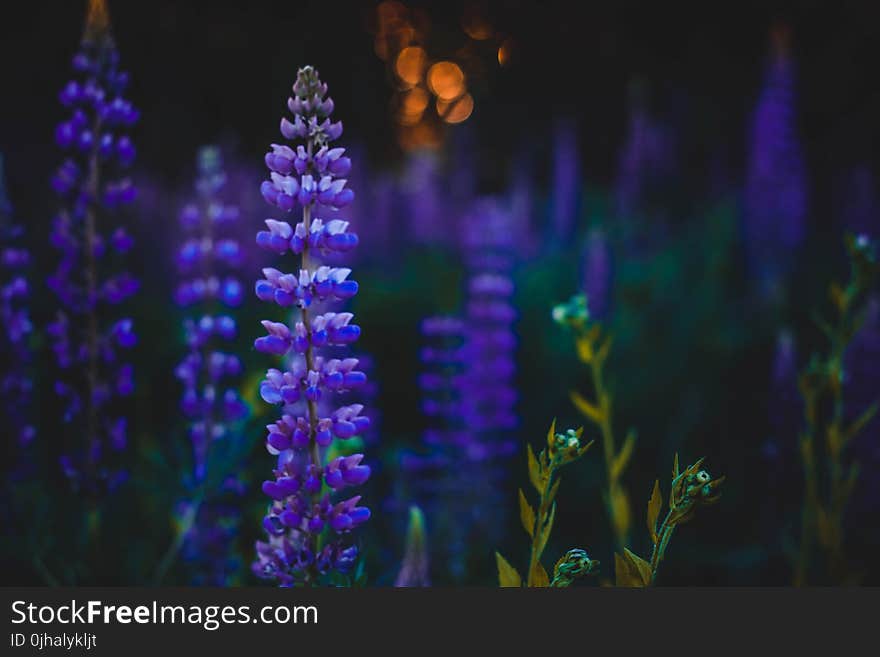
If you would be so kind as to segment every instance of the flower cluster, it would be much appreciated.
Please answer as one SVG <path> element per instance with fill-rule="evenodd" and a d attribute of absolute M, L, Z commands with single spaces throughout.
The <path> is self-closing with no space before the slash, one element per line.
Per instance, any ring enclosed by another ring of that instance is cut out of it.
<path fill-rule="evenodd" d="M 582 273 L 582 288 L 589 302 L 591 314 L 598 319 L 607 317 L 611 303 L 612 263 L 612 256 L 606 233 L 597 228 L 590 231 L 583 248 L 581 269 Z"/>
<path fill-rule="evenodd" d="M 787 33 L 781 29 L 774 36 L 774 48 L 752 121 L 751 142 L 745 193 L 744 232 L 750 266 L 763 294 L 771 296 L 778 293 L 778 288 L 793 265 L 795 249 L 802 243 L 806 227 L 807 200 L 806 195 L 806 175 L 804 154 L 796 133 L 794 68 L 787 41 Z"/>
<path fill-rule="evenodd" d="M 315 585 L 328 578 L 349 573 L 357 560 L 358 549 L 347 540 L 350 532 L 369 518 L 370 510 L 360 504 L 360 496 L 339 495 L 345 489 L 363 484 L 371 473 L 361 454 L 344 454 L 344 441 L 362 433 L 370 426 L 361 404 L 352 403 L 334 407 L 333 398 L 365 386 L 366 377 L 355 358 L 335 356 L 359 338 L 360 330 L 351 313 L 330 310 L 331 304 L 352 298 L 358 291 L 357 283 L 349 279 L 350 269 L 321 265 L 316 258 L 343 254 L 356 246 L 358 240 L 343 220 L 317 217 L 318 212 L 331 214 L 353 201 L 354 194 L 345 184 L 352 164 L 342 148 L 330 146 L 342 133 L 342 123 L 330 121 L 334 105 L 314 68 L 300 68 L 288 105 L 294 120 L 282 119 L 281 134 L 295 145 L 273 144 L 265 159 L 271 175 L 260 187 L 264 199 L 284 214 L 299 208 L 303 217 L 294 227 L 284 220 L 268 219 L 256 242 L 266 250 L 279 255 L 291 253 L 300 257 L 295 274 L 267 267 L 255 287 L 258 298 L 295 311 L 291 324 L 264 320 L 266 335 L 254 341 L 257 351 L 286 358 L 286 370 L 269 369 L 259 389 L 263 400 L 281 406 L 281 418 L 267 426 L 267 450 L 278 459 L 273 478 L 263 483 L 263 492 L 272 500 L 263 523 L 269 541 L 258 543 L 254 574 L 286 586 L 297 584 Z"/>
<path fill-rule="evenodd" d="M 5 364 L 3 374 L 0 378 L 0 396 L 4 415 L 8 423 L 6 430 L 22 448 L 31 443 L 35 436 L 35 430 L 28 415 L 32 393 L 32 380 L 28 372 L 32 359 L 31 351 L 28 343 L 33 330 L 28 307 L 30 288 L 26 273 L 31 260 L 29 251 L 21 245 L 22 227 L 13 223 L 12 207 L 6 195 L 2 156 L 0 156 L 0 277 L 0 319 L 4 328 L 0 341 L 0 353 Z"/>
<path fill-rule="evenodd" d="M 246 416 L 247 408 L 234 387 L 243 368 L 237 356 L 222 349 L 222 345 L 235 338 L 237 333 L 236 321 L 227 313 L 242 302 L 241 285 L 235 273 L 243 261 L 238 241 L 228 236 L 228 229 L 239 216 L 237 208 L 222 201 L 225 180 L 220 151 L 214 147 L 205 147 L 198 154 L 197 201 L 186 205 L 180 213 L 180 223 L 186 237 L 177 254 L 177 265 L 183 280 L 177 289 L 175 297 L 178 304 L 195 314 L 184 320 L 185 339 L 189 352 L 174 372 L 184 387 L 181 409 L 190 421 L 189 434 L 193 446 L 195 483 L 201 482 L 206 476 L 208 452 L 212 441 L 224 438 L 234 424 Z M 227 290 L 214 295 L 211 290 Z"/>
<path fill-rule="evenodd" d="M 479 203 L 466 223 L 465 244 L 470 271 L 467 286 L 465 363 L 466 374 L 462 381 L 462 412 L 465 424 L 477 438 L 469 447 L 470 458 L 481 460 L 511 453 L 512 444 L 501 439 L 504 434 L 516 428 L 518 420 L 515 410 L 517 398 L 514 386 L 516 337 L 513 328 L 516 313 L 512 303 L 514 288 L 511 278 L 513 263 L 512 249 L 514 245 L 512 232 L 509 228 L 510 215 L 491 200 Z"/>
<path fill-rule="evenodd" d="M 674 145 L 667 129 L 648 113 L 643 85 L 635 81 L 629 91 L 629 115 L 626 138 L 620 152 L 614 191 L 615 214 L 624 220 L 656 213 L 658 205 L 657 199 L 667 187 L 672 168 Z"/>
<path fill-rule="evenodd" d="M 85 445 L 62 456 L 62 465 L 67 475 L 85 487 L 114 487 L 124 475 L 109 462 L 109 452 L 121 452 L 127 444 L 127 423 L 121 400 L 133 393 L 132 367 L 121 354 L 136 343 L 132 319 L 118 317 L 114 309 L 136 293 L 140 283 L 130 274 L 121 270 L 121 261 L 133 246 L 133 239 L 123 227 L 113 226 L 113 215 L 135 200 L 135 189 L 127 173 L 136 155 L 128 132 L 138 119 L 138 112 L 124 96 L 129 75 L 119 69 L 119 56 L 110 32 L 105 3 L 93 0 L 80 48 L 72 62 L 74 77 L 62 90 L 59 98 L 69 115 L 56 128 L 56 143 L 66 156 L 51 183 L 62 204 L 52 223 L 51 245 L 61 253 L 58 268 L 47 282 L 58 298 L 60 309 L 47 329 L 61 374 L 54 388 L 64 402 L 63 421 L 75 424 L 78 430 L 67 433 L 85 438 Z"/>

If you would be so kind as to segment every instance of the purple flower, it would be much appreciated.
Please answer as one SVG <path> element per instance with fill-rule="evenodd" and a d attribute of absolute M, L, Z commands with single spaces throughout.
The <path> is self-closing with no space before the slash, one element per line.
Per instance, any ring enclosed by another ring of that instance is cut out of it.
<path fill-rule="evenodd" d="M 614 194 L 615 209 L 617 217 L 626 220 L 641 216 L 650 211 L 656 191 L 671 171 L 673 144 L 668 131 L 651 116 L 647 110 L 642 86 L 636 82 L 630 88 L 630 107 L 626 138 L 620 152 Z"/>
<path fill-rule="evenodd" d="M 774 47 L 752 120 L 744 208 L 744 235 L 749 265 L 763 295 L 772 297 L 779 293 L 805 235 L 807 214 L 806 172 L 803 151 L 797 135 L 794 70 L 785 30 L 774 34 Z"/>
<path fill-rule="evenodd" d="M 241 263 L 241 254 L 237 241 L 228 235 L 230 227 L 238 217 L 237 207 L 224 203 L 223 196 L 226 180 L 219 149 L 205 146 L 198 154 L 199 176 L 196 183 L 197 198 L 182 209 L 180 219 L 184 240 L 177 257 L 178 270 L 183 278 L 175 299 L 191 313 L 183 323 L 188 355 L 177 367 L 175 374 L 183 385 L 182 409 L 189 422 L 189 433 L 193 446 L 195 483 L 203 482 L 207 473 L 208 452 L 213 441 L 234 435 L 240 423 L 248 414 L 248 409 L 235 387 L 243 367 L 237 356 L 223 350 L 223 346 L 237 336 L 236 322 L 229 313 L 241 300 L 241 294 L 207 294 L 207 280 L 224 281 L 223 287 L 242 289 L 236 273 Z M 191 290 L 189 294 L 182 293 L 181 289 Z M 215 298 L 220 306 L 213 306 Z"/>
<path fill-rule="evenodd" d="M 277 217 L 265 220 L 266 229 L 257 235 L 257 244 L 274 255 L 297 257 L 292 273 L 266 267 L 254 290 L 260 299 L 294 311 L 290 323 L 263 321 L 266 335 L 255 340 L 256 350 L 285 359 L 285 370 L 269 369 L 259 391 L 264 401 L 281 407 L 281 418 L 267 426 L 266 449 L 277 459 L 272 478 L 261 486 L 271 502 L 263 524 L 269 540 L 258 542 L 253 571 L 258 577 L 277 581 L 282 586 L 319 584 L 335 574 L 347 574 L 354 568 L 358 549 L 349 543 L 350 533 L 369 518 L 370 512 L 349 489 L 363 484 L 371 473 L 361 454 L 347 454 L 328 460 L 328 448 L 338 440 L 343 454 L 345 441 L 368 430 L 370 423 L 360 403 L 333 403 L 365 385 L 367 379 L 356 358 L 342 357 L 345 347 L 358 339 L 360 332 L 351 313 L 332 310 L 333 306 L 354 296 L 359 289 L 348 268 L 321 264 L 321 259 L 340 256 L 355 247 L 358 238 L 348 231 L 348 222 L 336 218 L 335 213 L 353 200 L 354 194 L 345 184 L 351 163 L 344 150 L 332 144 L 342 133 L 342 124 L 331 120 L 333 104 L 315 68 L 300 68 L 288 105 L 294 119 L 282 118 L 281 133 L 291 144 L 273 144 L 265 159 L 271 173 L 260 189 L 264 199 L 278 210 Z M 295 209 L 302 219 L 294 225 L 287 219 Z"/>
<path fill-rule="evenodd" d="M 554 128 L 553 141 L 552 217 L 553 238 L 563 244 L 571 238 L 579 208 L 581 185 L 580 155 L 578 145 L 578 136 L 575 123 L 570 120 L 560 120 Z"/>
<path fill-rule="evenodd" d="M 516 315 L 512 302 L 514 289 L 511 276 L 515 238 L 510 226 L 512 216 L 493 200 L 483 200 L 476 205 L 465 221 L 465 246 L 469 269 L 465 315 L 465 356 L 466 374 L 462 380 L 462 413 L 466 425 L 476 436 L 468 449 L 470 458 L 478 461 L 510 453 L 512 446 L 504 437 L 519 425 L 515 409 L 517 397 L 513 384 L 516 370 L 515 360 L 516 338 L 513 328 Z"/>
<path fill-rule="evenodd" d="M 56 142 L 64 158 L 51 184 L 60 199 L 60 208 L 52 223 L 50 242 L 61 256 L 56 270 L 47 281 L 59 301 L 55 319 L 47 328 L 60 372 L 55 388 L 63 400 L 62 419 L 69 425 L 64 434 L 83 438 L 84 444 L 62 457 L 64 469 L 76 483 L 90 489 L 110 489 L 125 479 L 111 454 L 123 451 L 126 445 L 125 399 L 133 392 L 132 371 L 123 353 L 135 343 L 129 319 L 120 320 L 126 327 L 121 331 L 117 307 L 136 293 L 140 283 L 119 266 L 132 247 L 131 237 L 115 223 L 119 213 L 135 200 L 136 194 L 128 172 L 136 153 L 129 132 L 138 119 L 138 112 L 124 96 L 129 75 L 119 70 L 119 57 L 109 27 L 104 3 L 92 4 L 80 48 L 73 60 L 74 75 L 58 96 L 68 115 L 56 128 Z"/>
<path fill-rule="evenodd" d="M 611 253 L 606 234 L 600 229 L 594 229 L 589 232 L 583 249 L 581 267 L 582 275 L 582 288 L 586 295 L 591 315 L 602 320 L 607 314 L 609 309 L 612 278 L 612 270 Z"/>
<path fill-rule="evenodd" d="M 30 416 L 33 388 L 31 367 L 33 359 L 29 342 L 33 331 L 29 310 L 30 286 L 27 273 L 31 260 L 29 251 L 20 244 L 24 229 L 19 225 L 12 223 L 12 206 L 6 194 L 2 154 L 0 157 L 0 319 L 3 329 L 0 339 L 0 356 L 4 363 L 4 371 L 0 379 L 0 399 L 6 420 L 6 430 L 20 447 L 27 447 L 37 435 Z"/>
<path fill-rule="evenodd" d="M 406 168 L 403 181 L 403 194 L 405 198 L 411 239 L 415 244 L 432 245 L 443 243 L 448 232 L 444 223 L 445 212 L 444 197 L 439 171 L 439 162 L 435 152 L 428 150 L 418 150 L 409 154 L 406 161 Z"/>

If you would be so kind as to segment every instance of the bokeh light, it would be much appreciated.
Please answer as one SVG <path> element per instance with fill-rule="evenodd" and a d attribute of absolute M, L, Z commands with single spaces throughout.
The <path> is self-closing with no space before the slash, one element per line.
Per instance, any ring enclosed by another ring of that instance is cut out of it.
<path fill-rule="evenodd" d="M 446 101 L 442 99 L 438 99 L 436 103 L 437 114 L 447 123 L 454 124 L 463 122 L 473 113 L 474 103 L 473 98 L 470 93 L 466 93 L 453 101 Z"/>
<path fill-rule="evenodd" d="M 494 33 L 492 26 L 486 16 L 484 9 L 476 5 L 471 5 L 465 9 L 462 19 L 462 28 L 469 37 L 475 40 L 486 40 L 492 37 Z"/>
<path fill-rule="evenodd" d="M 450 101 L 462 95 L 465 91 L 465 77 L 463 72 L 459 66 L 453 62 L 447 61 L 441 61 L 432 65 L 428 72 L 427 80 L 430 89 L 437 97 L 443 100 Z"/>
<path fill-rule="evenodd" d="M 415 87 L 400 95 L 399 111 L 397 116 L 398 122 L 404 125 L 414 125 L 420 121 L 429 103 L 429 96 L 426 90 L 420 87 Z"/>
<path fill-rule="evenodd" d="M 410 85 L 417 85 L 421 80 L 427 64 L 427 54 L 423 48 L 416 46 L 404 47 L 397 56 L 395 70 L 399 78 L 404 82 Z"/>
<path fill-rule="evenodd" d="M 513 53 L 514 45 L 512 39 L 508 38 L 503 41 L 498 49 L 497 56 L 499 65 L 503 67 L 509 65 Z"/>

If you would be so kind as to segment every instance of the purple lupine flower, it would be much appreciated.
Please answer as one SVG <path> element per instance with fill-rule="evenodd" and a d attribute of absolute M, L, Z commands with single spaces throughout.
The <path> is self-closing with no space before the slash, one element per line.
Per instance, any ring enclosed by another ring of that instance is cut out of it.
<path fill-rule="evenodd" d="M 422 437 L 421 450 L 402 454 L 401 466 L 411 484 L 412 494 L 435 521 L 436 538 L 431 547 L 435 561 L 443 564 L 443 571 L 449 574 L 453 581 L 461 581 L 466 573 L 466 544 L 474 524 L 472 517 L 484 499 L 485 480 L 476 469 L 468 456 L 473 435 L 465 424 L 462 409 L 463 378 L 466 374 L 465 325 L 463 320 L 454 316 L 435 316 L 424 319 L 420 326 L 423 339 L 420 357 L 423 368 L 418 380 L 422 398 L 421 409 L 427 421 Z M 411 574 L 412 566 L 401 571 Z"/>
<path fill-rule="evenodd" d="M 516 428 L 518 421 L 515 410 L 517 396 L 514 387 L 516 338 L 513 328 L 516 312 L 512 304 L 514 288 L 511 273 L 514 262 L 513 251 L 516 238 L 510 228 L 510 215 L 494 200 L 484 199 L 476 203 L 472 212 L 465 220 L 465 247 L 468 266 L 467 299 L 465 312 L 466 330 L 466 361 L 467 373 L 463 381 L 463 412 L 466 424 L 477 437 L 469 446 L 472 459 L 490 458 L 500 452 L 508 452 L 511 446 L 501 440 L 502 435 Z"/>
<path fill-rule="evenodd" d="M 175 300 L 189 313 L 183 324 L 188 353 L 174 372 L 183 385 L 181 408 L 188 421 L 188 429 L 193 451 L 193 486 L 203 485 L 208 475 L 208 458 L 211 446 L 216 440 L 236 440 L 249 409 L 238 393 L 237 386 L 243 367 L 238 357 L 222 348 L 237 336 L 237 324 L 232 314 L 242 301 L 242 288 L 238 275 L 242 262 L 242 249 L 234 236 L 234 226 L 240 216 L 237 206 L 224 202 L 227 181 L 219 148 L 205 147 L 199 151 L 197 162 L 199 175 L 195 185 L 197 198 L 183 207 L 180 213 L 180 224 L 185 237 L 177 253 L 177 264 L 182 280 L 175 293 Z M 241 492 L 241 485 L 232 477 L 218 490 L 204 492 L 201 505 L 192 508 L 194 519 L 186 534 L 182 550 L 185 559 L 193 564 L 193 583 L 226 584 L 235 558 L 231 547 L 239 522 L 238 507 L 223 500 L 232 493 Z"/>
<path fill-rule="evenodd" d="M 774 34 L 774 47 L 752 120 L 744 205 L 744 237 L 749 266 L 762 294 L 771 297 L 778 295 L 805 235 L 807 208 L 806 173 L 803 151 L 797 135 L 795 97 L 794 65 L 789 51 L 787 32 L 780 30 Z"/>
<path fill-rule="evenodd" d="M 241 517 L 241 498 L 247 489 L 241 480 L 234 476 L 228 476 L 215 492 L 216 500 L 196 506 L 190 501 L 181 502 L 177 511 L 178 517 L 185 517 L 192 512 L 196 518 L 188 530 L 181 548 L 181 557 L 184 562 L 192 565 L 191 584 L 195 586 L 227 586 L 234 583 L 234 575 L 240 572 L 241 558 L 233 547 L 240 533 Z"/>
<path fill-rule="evenodd" d="M 118 314 L 116 308 L 138 291 L 139 282 L 121 267 L 132 244 L 131 236 L 114 218 L 135 200 L 135 190 L 128 173 L 136 153 L 129 132 L 138 119 L 138 112 L 123 95 L 128 83 L 128 74 L 119 69 L 119 56 L 110 31 L 105 2 L 92 0 L 79 52 L 72 58 L 73 78 L 63 87 L 59 98 L 69 115 L 56 127 L 56 143 L 66 156 L 51 183 L 62 204 L 52 223 L 50 242 L 60 253 L 60 263 L 47 282 L 59 301 L 57 315 L 47 329 L 61 374 L 54 387 L 63 401 L 62 419 L 73 428 L 65 433 L 84 438 L 85 444 L 61 457 L 63 471 L 77 483 L 90 489 L 115 487 L 126 475 L 111 462 L 111 455 L 120 453 L 127 444 L 127 422 L 124 411 L 125 399 L 132 394 L 132 369 L 126 354 L 136 342 L 132 320 Z"/>
<path fill-rule="evenodd" d="M 415 244 L 434 245 L 444 242 L 449 232 L 444 222 L 444 197 L 440 175 L 437 154 L 430 149 L 412 151 L 408 156 L 402 186 L 405 199 L 410 238 Z"/>
<path fill-rule="evenodd" d="M 519 239 L 517 244 L 516 251 L 521 257 L 533 257 L 541 244 L 534 234 L 533 220 L 534 210 L 534 176 L 532 165 L 534 158 L 526 151 L 517 156 L 514 160 L 510 177 L 509 198 L 514 230 Z"/>
<path fill-rule="evenodd" d="M 371 472 L 360 453 L 327 458 L 333 440 L 344 441 L 365 431 L 371 424 L 360 403 L 347 403 L 326 414 L 319 402 L 363 386 L 367 380 L 356 358 L 338 357 L 341 350 L 358 339 L 360 332 L 351 313 L 328 310 L 332 303 L 349 299 L 358 292 L 357 283 L 349 279 L 350 269 L 320 264 L 320 258 L 349 252 L 359 241 L 345 220 L 336 218 L 336 211 L 350 204 L 355 194 L 345 185 L 351 162 L 343 149 L 332 145 L 342 134 L 342 122 L 332 122 L 333 103 L 315 68 L 300 68 L 288 105 L 294 120 L 281 120 L 281 134 L 290 144 L 273 144 L 265 159 L 271 175 L 261 186 L 263 197 L 285 217 L 296 209 L 303 218 L 293 226 L 283 219 L 266 219 L 266 229 L 256 236 L 259 246 L 280 256 L 290 254 L 300 257 L 292 274 L 266 267 L 255 291 L 259 299 L 296 310 L 291 324 L 264 320 L 266 335 L 254 341 L 257 351 L 287 358 L 284 371 L 270 368 L 259 390 L 263 400 L 281 407 L 281 417 L 267 427 L 267 450 L 278 459 L 273 478 L 263 483 L 263 491 L 272 501 L 263 522 L 269 541 L 257 543 L 253 571 L 258 577 L 276 580 L 281 586 L 320 584 L 326 577 L 351 572 L 359 552 L 349 541 L 351 531 L 368 520 L 371 511 L 360 504 L 361 496 L 348 494 L 346 489 L 364 484 Z"/>
<path fill-rule="evenodd" d="M 600 228 L 590 230 L 583 248 L 581 265 L 582 279 L 582 289 L 586 295 L 591 315 L 603 320 L 607 315 L 609 310 L 612 279 L 612 269 L 611 252 L 605 232 Z"/>
<path fill-rule="evenodd" d="M 474 205 L 472 212 L 465 218 L 464 237 L 468 269 L 465 316 L 465 356 L 466 372 L 461 381 L 462 413 L 465 425 L 472 434 L 465 457 L 476 462 L 491 460 L 510 455 L 515 445 L 510 440 L 510 434 L 519 424 L 515 410 L 517 395 L 513 384 L 516 372 L 515 355 L 517 341 L 513 326 L 517 315 L 512 303 L 514 288 L 511 275 L 514 262 L 513 249 L 517 239 L 510 226 L 511 215 L 494 199 L 482 199 Z"/>
<path fill-rule="evenodd" d="M 564 244 L 571 238 L 578 212 L 581 192 L 581 177 L 580 156 L 578 144 L 578 135 L 575 123 L 571 120 L 559 120 L 554 127 L 553 140 L 553 171 L 551 224 L 553 231 L 553 237 L 556 241 Z"/>
<path fill-rule="evenodd" d="M 30 252 L 22 245 L 23 227 L 13 223 L 13 208 L 6 194 L 3 158 L 0 154 L 0 318 L 3 328 L 0 338 L 0 357 L 4 363 L 4 370 L 0 382 L 0 400 L 6 420 L 5 430 L 20 447 L 26 447 L 34 440 L 36 433 L 30 417 L 33 384 L 30 369 L 32 365 L 32 353 L 29 343 L 33 331 L 28 304 L 31 290 L 26 273 L 31 261 Z"/>
<path fill-rule="evenodd" d="M 465 327 L 462 319 L 452 316 L 434 316 L 422 320 L 420 328 L 424 343 L 419 354 L 423 369 L 417 381 L 421 394 L 421 410 L 427 421 L 422 438 L 422 453 L 403 453 L 400 465 L 404 470 L 414 475 L 422 492 L 434 494 L 438 485 L 429 475 L 444 471 L 456 461 L 467 447 L 470 437 L 462 422 L 461 382 L 465 369 L 464 358 Z"/>
<path fill-rule="evenodd" d="M 644 90 L 640 84 L 634 83 L 630 90 L 630 106 L 626 138 L 620 152 L 614 192 L 615 215 L 624 220 L 642 216 L 650 210 L 658 183 L 670 173 L 672 160 L 672 141 L 667 131 L 648 112 L 644 98 Z"/>
<path fill-rule="evenodd" d="M 177 264 L 182 280 L 175 293 L 175 301 L 189 313 L 183 324 L 188 355 L 177 367 L 175 373 L 184 388 L 181 407 L 189 422 L 189 434 L 193 445 L 195 482 L 202 482 L 206 476 L 207 456 L 211 442 L 225 437 L 235 424 L 245 417 L 248 409 L 235 387 L 243 368 L 238 357 L 221 348 L 237 336 L 237 325 L 232 313 L 243 301 L 242 286 L 238 276 L 242 258 L 241 248 L 236 239 L 229 237 L 230 228 L 239 218 L 238 208 L 223 201 L 223 191 L 226 181 L 219 149 L 206 146 L 198 154 L 199 177 L 196 184 L 197 200 L 184 206 L 180 213 L 180 222 L 185 238 L 177 253 Z"/>

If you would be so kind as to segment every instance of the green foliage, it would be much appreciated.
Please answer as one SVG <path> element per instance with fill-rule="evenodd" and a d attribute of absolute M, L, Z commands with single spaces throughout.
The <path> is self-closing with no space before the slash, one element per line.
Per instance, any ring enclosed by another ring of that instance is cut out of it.
<path fill-rule="evenodd" d="M 660 526 L 657 525 L 663 505 L 663 500 L 659 481 L 655 481 L 651 497 L 647 506 L 646 520 L 652 544 L 650 561 L 643 559 L 625 547 L 622 554 L 615 553 L 615 582 L 617 586 L 632 587 L 647 587 L 654 584 L 658 568 L 663 559 L 673 533 L 678 526 L 690 520 L 694 515 L 697 508 L 714 504 L 720 497 L 718 490 L 726 477 L 713 478 L 707 471 L 700 469 L 704 459 L 700 459 L 682 472 L 679 472 L 678 458 L 676 454 L 673 470 L 667 514 Z"/>
<path fill-rule="evenodd" d="M 627 544 L 631 526 L 631 516 L 629 500 L 621 479 L 634 451 L 636 436 L 633 430 L 629 431 L 622 445 L 618 449 L 613 429 L 612 414 L 612 395 L 607 386 L 604 375 L 604 367 L 611 350 L 613 337 L 605 332 L 601 324 L 591 320 L 585 295 L 576 295 L 566 303 L 555 307 L 552 314 L 555 321 L 569 328 L 574 334 L 576 350 L 579 360 L 589 368 L 595 398 L 592 402 L 577 392 L 571 392 L 571 398 L 576 408 L 600 429 L 606 475 L 605 503 L 617 544 L 620 548 Z"/>
<path fill-rule="evenodd" d="M 827 558 L 827 574 L 831 582 L 839 584 L 855 583 L 857 576 L 847 570 L 844 552 L 844 516 L 858 477 L 858 463 L 845 461 L 845 449 L 877 412 L 879 403 L 872 404 L 857 418 L 847 425 L 843 389 L 846 353 L 863 322 L 866 297 L 874 285 L 880 270 L 873 245 L 864 237 L 856 238 L 850 235 L 845 239 L 850 262 L 850 275 L 845 287 L 833 282 L 828 291 L 835 315 L 830 321 L 817 318 L 817 324 L 831 345 L 826 355 L 814 353 L 799 379 L 799 390 L 804 401 L 805 429 L 801 436 L 799 445 L 805 480 L 805 491 L 802 511 L 800 548 L 796 559 L 794 578 L 795 586 L 808 584 L 814 547 L 817 543 Z M 824 455 L 819 448 L 819 441 L 824 438 Z"/>
<path fill-rule="evenodd" d="M 570 429 L 563 433 L 556 433 L 554 420 L 547 434 L 547 445 L 536 456 L 530 444 L 527 445 L 529 479 L 539 498 L 537 511 L 532 507 L 521 488 L 518 493 L 521 524 L 531 540 L 531 553 L 526 582 L 527 587 L 568 586 L 575 578 L 591 572 L 599 564 L 578 556 L 582 550 L 568 558 L 568 554 L 558 561 L 554 570 L 553 584 L 540 560 L 545 550 L 552 530 L 556 512 L 556 498 L 560 481 L 557 473 L 560 468 L 577 460 L 590 448 L 593 443 L 581 443 L 583 429 L 574 430 Z M 522 585 L 522 578 L 519 573 L 500 553 L 495 552 L 500 586 L 505 587 L 518 587 Z"/>

